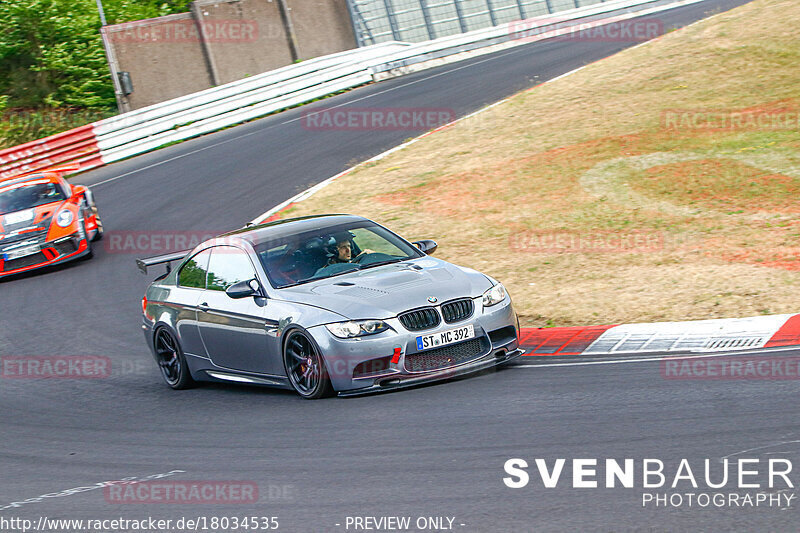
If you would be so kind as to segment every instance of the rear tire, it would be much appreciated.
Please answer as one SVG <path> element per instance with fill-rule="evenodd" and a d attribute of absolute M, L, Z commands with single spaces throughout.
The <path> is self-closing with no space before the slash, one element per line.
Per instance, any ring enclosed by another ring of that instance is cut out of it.
<path fill-rule="evenodd" d="M 157 360 L 162 376 L 167 385 L 174 389 L 179 390 L 193 387 L 196 383 L 192 378 L 184 355 L 179 343 L 173 334 L 167 328 L 161 328 L 156 331 L 154 342 Z"/>
<path fill-rule="evenodd" d="M 295 330 L 288 333 L 284 346 L 284 364 L 289 381 L 295 391 L 302 397 L 306 399 L 317 399 L 333 395 L 333 390 L 324 360 L 314 344 L 303 332 Z"/>

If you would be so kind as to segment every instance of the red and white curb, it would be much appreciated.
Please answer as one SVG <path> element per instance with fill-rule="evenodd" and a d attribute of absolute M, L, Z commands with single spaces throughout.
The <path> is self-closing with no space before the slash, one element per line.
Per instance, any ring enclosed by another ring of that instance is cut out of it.
<path fill-rule="evenodd" d="M 526 356 L 542 356 L 616 355 L 675 352 L 680 353 L 707 353 L 793 346 L 800 346 L 800 314 L 784 314 L 744 318 L 700 320 L 695 321 L 578 327 L 548 328 L 521 328 L 520 342 Z"/>

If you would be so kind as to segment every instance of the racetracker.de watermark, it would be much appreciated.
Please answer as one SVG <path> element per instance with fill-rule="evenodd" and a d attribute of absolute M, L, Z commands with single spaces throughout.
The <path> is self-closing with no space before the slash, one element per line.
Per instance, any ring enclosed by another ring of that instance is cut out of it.
<path fill-rule="evenodd" d="M 254 20 L 240 20 L 236 19 L 204 21 L 197 25 L 194 20 L 186 19 L 154 24 L 130 23 L 117 25 L 108 33 L 110 41 L 114 43 L 193 43 L 201 41 L 201 34 L 206 43 L 232 43 L 243 42 L 247 43 L 256 41 L 259 36 L 259 24 Z"/>
<path fill-rule="evenodd" d="M 218 235 L 223 232 L 195 231 L 111 231 L 107 232 L 103 241 L 103 246 L 106 252 L 116 254 L 147 254 L 154 255 L 178 252 L 192 249 L 201 243 Z"/>
<path fill-rule="evenodd" d="M 7 379 L 97 379 L 108 378 L 111 374 L 111 358 L 104 356 L 85 355 L 87 356 L 77 355 L 73 356 L 5 356 L 0 359 L 0 377 Z"/>
<path fill-rule="evenodd" d="M 800 380 L 800 356 L 787 356 L 738 356 L 685 358 L 663 357 L 660 363 L 660 371 L 663 378 L 672 380 Z"/>
<path fill-rule="evenodd" d="M 456 120 L 455 110 L 448 108 L 427 108 L 423 107 L 401 108 L 369 108 L 335 107 L 319 109 L 312 111 L 304 111 L 301 121 L 302 128 L 312 131 L 396 131 L 400 130 L 419 131 L 426 131 L 440 127 Z"/>
<path fill-rule="evenodd" d="M 771 109 L 666 109 L 661 112 L 661 128 L 668 130 L 746 131 L 762 131 L 766 130 L 785 131 L 800 131 L 800 112 L 795 104 L 794 109 L 781 106 Z"/>
<path fill-rule="evenodd" d="M 104 497 L 107 502 L 113 504 L 250 504 L 259 502 L 259 492 L 258 485 L 252 481 L 187 481 L 160 480 L 156 481 L 146 481 L 134 484 L 115 484 L 104 487 Z"/>
<path fill-rule="evenodd" d="M 573 20 L 561 18 L 550 18 L 548 19 L 533 19 L 513 21 L 509 23 L 508 31 L 514 40 L 533 41 L 547 38 L 556 41 L 627 42 L 644 42 L 664 34 L 664 24 L 662 20 L 657 18 L 640 18 L 625 20 L 609 19 L 577 23 Z"/>
<path fill-rule="evenodd" d="M 588 231 L 577 231 L 531 230 L 512 233 L 509 238 L 509 246 L 512 251 L 531 253 L 650 253 L 664 250 L 664 233 L 655 231 L 643 230 L 615 231 L 606 230 Z"/>
<path fill-rule="evenodd" d="M 150 359 L 137 356 L 118 359 L 114 361 L 109 356 L 91 355 L 75 355 L 71 356 L 6 356 L 0 357 L 0 379 L 39 379 L 43 378 L 70 379 L 101 379 L 113 376 L 128 376 L 132 375 L 147 376 L 154 374 L 157 368 Z"/>

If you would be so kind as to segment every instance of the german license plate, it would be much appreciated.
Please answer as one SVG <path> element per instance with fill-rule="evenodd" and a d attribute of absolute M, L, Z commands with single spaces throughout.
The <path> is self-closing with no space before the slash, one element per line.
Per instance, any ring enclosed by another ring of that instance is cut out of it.
<path fill-rule="evenodd" d="M 417 349 L 421 351 L 451 344 L 475 337 L 474 327 L 472 324 L 444 331 L 429 335 L 420 336 L 416 337 Z"/>
<path fill-rule="evenodd" d="M 4 256 L 4 260 L 7 261 L 16 259 L 30 255 L 38 253 L 41 249 L 39 245 L 32 245 L 9 251 L 5 252 Z"/>

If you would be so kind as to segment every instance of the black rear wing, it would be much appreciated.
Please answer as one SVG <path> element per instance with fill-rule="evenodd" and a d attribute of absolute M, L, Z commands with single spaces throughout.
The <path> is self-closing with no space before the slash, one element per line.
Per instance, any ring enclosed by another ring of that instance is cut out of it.
<path fill-rule="evenodd" d="M 137 259 L 136 263 L 139 269 L 143 274 L 147 273 L 149 267 L 155 266 L 161 264 L 166 264 L 167 273 L 171 272 L 171 262 L 181 260 L 191 251 L 189 250 L 170 253 L 143 259 Z"/>

